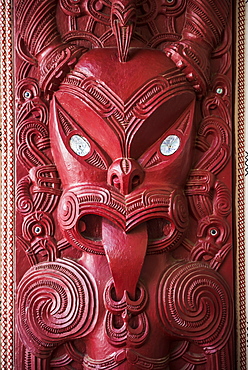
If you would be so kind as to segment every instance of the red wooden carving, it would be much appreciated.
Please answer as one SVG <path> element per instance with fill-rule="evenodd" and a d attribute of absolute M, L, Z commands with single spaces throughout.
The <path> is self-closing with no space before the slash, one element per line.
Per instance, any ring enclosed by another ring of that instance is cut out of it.
<path fill-rule="evenodd" d="M 16 24 L 16 103 L 17 183 L 17 230 L 16 369 L 24 370 L 54 369 L 163 369 L 234 370 L 233 331 L 233 281 L 231 221 L 231 136 L 230 33 L 229 20 L 231 0 L 15 0 Z"/>

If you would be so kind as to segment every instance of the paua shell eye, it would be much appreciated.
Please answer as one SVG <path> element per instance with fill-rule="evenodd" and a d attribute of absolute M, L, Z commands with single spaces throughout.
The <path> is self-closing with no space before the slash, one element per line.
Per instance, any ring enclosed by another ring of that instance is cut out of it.
<path fill-rule="evenodd" d="M 173 154 L 177 151 L 180 146 L 180 138 L 176 135 L 168 135 L 163 141 L 160 146 L 160 152 L 165 156 L 169 156 Z"/>
<path fill-rule="evenodd" d="M 89 142 L 86 138 L 79 135 L 73 135 L 70 139 L 69 145 L 74 152 L 75 153 L 79 156 L 85 156 L 90 153 L 91 147 L 90 143 Z"/>

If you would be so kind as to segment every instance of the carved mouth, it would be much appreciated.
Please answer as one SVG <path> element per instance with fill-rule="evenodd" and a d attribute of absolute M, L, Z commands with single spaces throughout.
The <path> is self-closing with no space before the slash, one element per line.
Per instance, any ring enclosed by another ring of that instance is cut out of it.
<path fill-rule="evenodd" d="M 147 231 L 147 254 L 158 253 L 177 247 L 181 240 L 188 221 L 185 200 L 182 194 L 176 191 L 156 189 L 137 192 L 133 194 L 125 197 L 121 195 L 103 188 L 96 187 L 89 190 L 88 187 L 80 186 L 65 193 L 60 204 L 59 221 L 67 239 L 77 248 L 86 250 L 90 252 L 104 254 L 102 230 L 103 224 L 107 220 L 112 222 L 128 236 L 131 233 L 142 225 L 144 225 Z"/>
<path fill-rule="evenodd" d="M 149 244 L 153 244 L 168 238 L 171 232 L 171 224 L 167 219 L 163 218 L 155 218 L 157 219 L 152 219 L 147 221 L 148 238 Z"/>
<path fill-rule="evenodd" d="M 88 214 L 81 217 L 78 222 L 77 229 L 79 235 L 84 240 L 83 245 L 91 244 L 89 245 L 95 244 L 96 248 L 98 245 L 98 248 L 102 246 L 102 225 L 103 217 L 93 214 Z M 163 247 L 165 242 L 170 238 L 174 230 L 173 226 L 169 220 L 165 218 L 154 218 L 145 222 L 147 228 L 148 238 L 148 253 L 155 247 Z"/>
<path fill-rule="evenodd" d="M 93 241 L 100 242 L 102 239 L 102 217 L 97 215 L 92 214 L 88 214 L 80 218 L 78 225 L 78 230 L 81 236 L 86 239 Z"/>

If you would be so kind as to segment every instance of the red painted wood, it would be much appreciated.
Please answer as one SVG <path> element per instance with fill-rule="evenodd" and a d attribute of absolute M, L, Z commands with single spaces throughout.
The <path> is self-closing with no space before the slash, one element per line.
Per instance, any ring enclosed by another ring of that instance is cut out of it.
<path fill-rule="evenodd" d="M 230 0 L 207 0 L 134 1 L 79 0 L 17 0 L 15 4 L 16 24 L 16 67 L 15 72 L 16 92 L 17 214 L 16 240 L 17 282 L 16 317 L 16 369 L 24 370 L 55 369 L 161 369 L 234 370 L 233 329 L 233 260 L 231 204 L 232 164 L 230 160 L 232 127 L 231 116 Z"/>

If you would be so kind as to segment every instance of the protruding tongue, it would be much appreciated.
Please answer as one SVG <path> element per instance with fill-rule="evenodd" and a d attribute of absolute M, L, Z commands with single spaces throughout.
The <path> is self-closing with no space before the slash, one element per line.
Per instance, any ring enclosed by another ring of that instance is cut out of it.
<path fill-rule="evenodd" d="M 125 291 L 127 291 L 131 299 L 135 299 L 135 293 L 137 284 L 145 258 L 147 247 L 148 238 L 147 227 L 145 223 L 138 226 L 134 229 L 127 233 L 109 220 L 103 218 L 102 225 L 102 236 L 104 248 L 112 274 L 116 291 L 117 299 L 121 299 Z"/>

